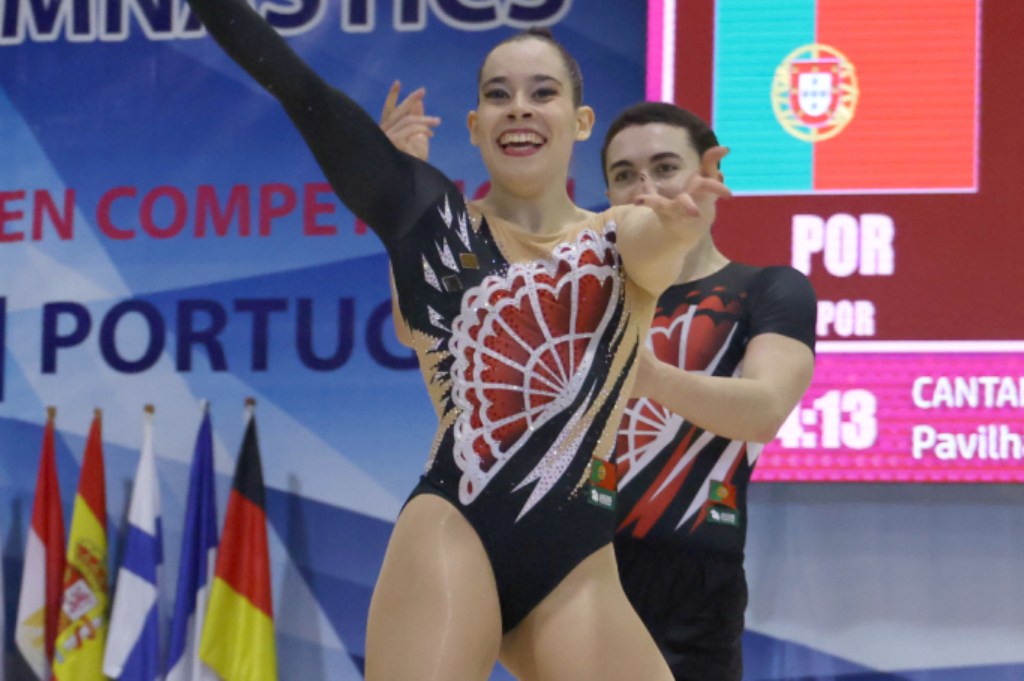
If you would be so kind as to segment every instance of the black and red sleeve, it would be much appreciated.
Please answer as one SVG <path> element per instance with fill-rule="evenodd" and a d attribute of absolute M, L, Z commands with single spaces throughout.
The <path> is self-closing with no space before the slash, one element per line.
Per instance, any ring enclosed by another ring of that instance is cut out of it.
<path fill-rule="evenodd" d="M 815 331 L 817 306 L 815 293 L 811 284 L 805 275 L 788 266 L 765 267 L 751 284 L 752 306 L 750 337 L 765 333 L 777 333 L 794 339 L 805 344 L 814 352 L 816 339 Z"/>

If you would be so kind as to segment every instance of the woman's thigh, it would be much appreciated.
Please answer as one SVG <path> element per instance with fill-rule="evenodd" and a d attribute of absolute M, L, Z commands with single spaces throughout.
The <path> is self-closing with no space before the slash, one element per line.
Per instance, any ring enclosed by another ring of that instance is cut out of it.
<path fill-rule="evenodd" d="M 421 495 L 411 500 L 399 517 L 389 543 L 371 603 L 367 631 L 366 681 L 482 681 L 488 678 L 497 656 L 501 638 L 501 619 L 493 573 L 480 539 L 464 517 L 447 500 L 431 495 Z"/>
<path fill-rule="evenodd" d="M 520 681 L 563 681 L 567 679 L 586 679 L 590 681 L 618 681 L 631 678 L 647 681 L 672 681 L 671 673 L 653 641 L 621 589 L 610 544 L 584 560 L 514 629 L 503 637 L 501 660 Z"/>

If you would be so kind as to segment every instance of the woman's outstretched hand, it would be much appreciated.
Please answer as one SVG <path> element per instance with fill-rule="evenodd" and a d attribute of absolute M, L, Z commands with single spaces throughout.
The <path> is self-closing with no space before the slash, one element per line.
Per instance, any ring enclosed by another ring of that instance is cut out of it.
<path fill-rule="evenodd" d="M 677 231 L 681 238 L 694 243 L 710 229 L 715 216 L 714 204 L 720 198 L 727 198 L 731 196 L 731 191 L 724 183 L 719 169 L 719 162 L 730 152 L 726 147 L 716 146 L 707 150 L 702 156 L 700 171 L 691 177 L 683 191 L 674 197 L 668 198 L 656 193 L 643 194 L 636 197 L 634 204 L 650 207 L 658 216 L 664 225 Z"/>

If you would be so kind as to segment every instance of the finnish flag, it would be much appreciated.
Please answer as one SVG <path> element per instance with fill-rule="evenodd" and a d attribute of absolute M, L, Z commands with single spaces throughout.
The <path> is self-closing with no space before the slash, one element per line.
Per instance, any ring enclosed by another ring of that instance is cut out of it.
<path fill-rule="evenodd" d="M 162 550 L 159 485 L 156 469 L 152 430 L 153 411 L 151 406 L 146 406 L 143 443 L 130 503 L 123 561 L 118 573 L 103 665 L 103 673 L 111 678 L 147 681 L 161 678 L 159 654 L 160 648 L 158 594 L 158 571 L 163 559 Z"/>

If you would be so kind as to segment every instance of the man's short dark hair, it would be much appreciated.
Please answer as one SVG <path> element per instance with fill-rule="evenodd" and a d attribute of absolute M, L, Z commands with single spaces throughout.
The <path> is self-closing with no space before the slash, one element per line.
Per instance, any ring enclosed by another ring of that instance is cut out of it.
<path fill-rule="evenodd" d="M 608 128 L 601 151 L 602 172 L 607 186 L 608 181 L 607 170 L 607 151 L 610 143 L 615 136 L 626 128 L 656 123 L 661 123 L 685 129 L 688 133 L 691 143 L 700 157 L 705 151 L 719 144 L 717 137 L 709 125 L 697 115 L 676 105 L 662 102 L 642 102 L 631 106 L 618 115 Z"/>

